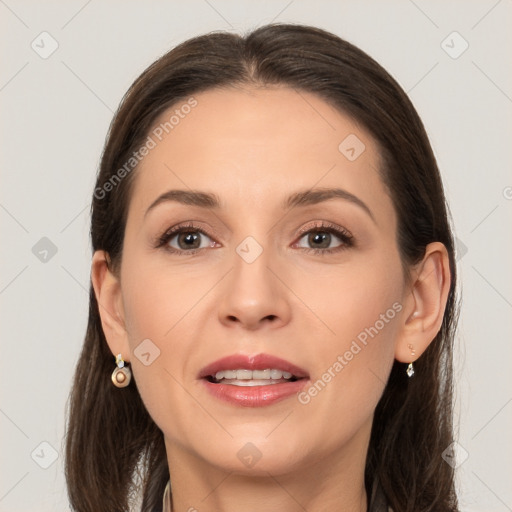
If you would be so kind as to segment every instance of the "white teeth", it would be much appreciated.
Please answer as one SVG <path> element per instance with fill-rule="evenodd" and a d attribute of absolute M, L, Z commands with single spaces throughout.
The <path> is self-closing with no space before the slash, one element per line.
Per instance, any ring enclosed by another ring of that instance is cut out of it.
<path fill-rule="evenodd" d="M 267 370 L 254 370 L 252 375 L 253 379 L 265 379 L 267 380 L 271 378 L 270 376 L 271 370 L 269 369 L 265 369 Z"/>
<path fill-rule="evenodd" d="M 234 379 L 242 381 L 272 380 L 290 379 L 293 375 L 291 373 L 277 369 L 253 370 L 243 369 L 239 369 L 235 370 L 218 371 L 215 375 L 216 380 L 229 379 Z M 256 385 L 258 384 L 247 384 L 246 385 Z"/>
<path fill-rule="evenodd" d="M 237 370 L 236 371 L 236 378 L 239 380 L 251 380 L 253 376 L 253 372 L 251 370 L 239 369 Z"/>
<path fill-rule="evenodd" d="M 283 380 L 273 380 L 270 379 L 266 380 L 231 380 L 226 382 L 225 384 L 244 387 L 263 386 L 268 385 L 279 384 Z"/>
<path fill-rule="evenodd" d="M 270 375 L 271 379 L 278 379 L 282 377 L 282 371 L 274 369 L 271 369 L 270 371 Z"/>

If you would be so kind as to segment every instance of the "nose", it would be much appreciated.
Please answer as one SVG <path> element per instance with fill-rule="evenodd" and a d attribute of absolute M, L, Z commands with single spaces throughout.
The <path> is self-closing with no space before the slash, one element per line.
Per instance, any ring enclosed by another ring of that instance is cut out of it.
<path fill-rule="evenodd" d="M 290 321 L 291 314 L 290 299 L 291 291 L 284 283 L 282 269 L 278 269 L 279 263 L 276 258 L 271 256 L 271 250 L 264 250 L 254 261 L 250 262 L 236 253 L 233 259 L 233 268 L 224 281 L 218 309 L 219 319 L 225 326 L 231 328 L 239 326 L 249 330 L 254 330 L 269 326 L 273 328 L 281 327 Z"/>

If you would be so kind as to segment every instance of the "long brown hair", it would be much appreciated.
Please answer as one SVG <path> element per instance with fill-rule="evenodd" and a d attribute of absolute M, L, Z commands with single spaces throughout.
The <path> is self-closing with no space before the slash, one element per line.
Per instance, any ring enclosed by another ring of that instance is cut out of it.
<path fill-rule="evenodd" d="M 109 254 L 114 270 L 119 269 L 127 214 L 136 167 L 123 173 L 118 172 L 144 142 L 157 116 L 173 105 L 211 88 L 245 85 L 267 86 L 282 85 L 317 95 L 364 126 L 375 138 L 383 163 L 379 171 L 390 192 L 398 218 L 397 240 L 404 269 L 422 259 L 427 244 L 438 240 L 446 246 L 450 258 L 451 285 L 441 329 L 426 351 L 415 364 L 416 374 L 411 380 L 407 378 L 404 364 L 395 361 L 386 387 L 375 411 L 364 480 L 369 494 L 371 482 L 378 478 L 390 506 L 397 512 L 457 511 L 453 468 L 442 459 L 442 452 L 452 443 L 452 348 L 458 313 L 454 245 L 441 178 L 424 126 L 408 97 L 394 79 L 367 54 L 334 34 L 310 26 L 287 24 L 273 24 L 258 28 L 244 37 L 227 32 L 215 32 L 188 40 L 158 59 L 130 87 L 112 121 L 103 152 L 91 209 L 92 251 L 104 250 Z M 82 512 L 127 511 L 135 494 L 142 494 L 141 512 L 160 510 L 163 492 L 169 477 L 163 434 L 146 411 L 134 381 L 126 388 L 114 388 L 110 379 L 115 364 L 101 326 L 97 302 L 91 285 L 88 324 L 70 395 L 65 453 L 67 486 L 72 509 Z"/>

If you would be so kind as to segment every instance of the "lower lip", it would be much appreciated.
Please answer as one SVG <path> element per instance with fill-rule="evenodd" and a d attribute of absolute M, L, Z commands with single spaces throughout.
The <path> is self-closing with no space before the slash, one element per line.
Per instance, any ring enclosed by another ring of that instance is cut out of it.
<path fill-rule="evenodd" d="M 239 406 L 248 407 L 262 407 L 276 403 L 300 392 L 305 386 L 309 379 L 304 378 L 297 381 L 259 386 L 238 386 L 226 384 L 218 384 L 212 383 L 205 379 L 202 379 L 207 390 L 214 396 L 219 399 Z"/>

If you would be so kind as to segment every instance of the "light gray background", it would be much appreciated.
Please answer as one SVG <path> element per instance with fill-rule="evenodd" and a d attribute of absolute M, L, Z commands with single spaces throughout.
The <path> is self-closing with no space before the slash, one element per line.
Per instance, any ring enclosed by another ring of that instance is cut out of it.
<path fill-rule="evenodd" d="M 72 0 L 67 2 L 0 0 L 0 36 L 3 42 L 0 75 L 1 126 L 2 130 L 0 213 L 2 235 L 0 288 L 1 312 L 0 430 L 1 434 L 0 511 L 69 511 L 63 474 L 64 410 L 72 375 L 86 328 L 90 257 L 89 210 L 95 175 L 108 125 L 122 96 L 134 79 L 157 57 L 188 37 L 219 29 L 242 31 L 273 21 L 306 23 L 325 28 L 358 45 L 383 65 L 409 94 L 425 124 L 441 168 L 459 242 L 459 269 L 464 295 L 457 349 L 457 417 L 460 428 L 457 464 L 461 510 L 495 512 L 512 510 L 512 460 L 511 311 L 512 303 L 510 222 L 512 215 L 511 135 L 512 89 L 512 0 L 429 2 L 425 0 L 367 1 L 256 1 L 198 0 L 186 2 Z M 45 236 L 56 246 L 57 254 L 48 253 L 46 262 L 38 242 Z M 59 46 L 47 59 L 39 55 L 51 48 L 51 38 L 39 35 L 46 30 Z M 466 42 L 470 47 L 455 59 Z"/>

